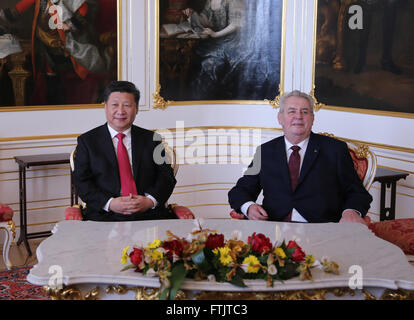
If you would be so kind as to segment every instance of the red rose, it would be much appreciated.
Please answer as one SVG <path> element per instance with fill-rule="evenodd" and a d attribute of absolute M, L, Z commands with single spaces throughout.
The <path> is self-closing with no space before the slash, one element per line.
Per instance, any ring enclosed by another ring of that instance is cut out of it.
<path fill-rule="evenodd" d="M 135 248 L 134 248 L 132 252 L 131 252 L 129 256 L 132 264 L 136 266 L 138 268 L 142 261 L 143 257 L 143 251 L 139 249 Z"/>
<path fill-rule="evenodd" d="M 253 233 L 252 236 L 248 237 L 248 244 L 250 244 L 253 251 L 254 251 L 261 254 L 265 252 L 268 252 L 272 250 L 272 245 L 269 238 L 264 235 L 260 233 L 259 234 Z"/>
<path fill-rule="evenodd" d="M 167 241 L 163 243 L 163 248 L 168 251 L 167 252 L 166 254 L 169 259 L 172 259 L 174 253 L 176 256 L 181 257 L 183 250 L 183 243 L 182 243 L 178 240 L 170 240 L 172 241 Z"/>
<path fill-rule="evenodd" d="M 205 241 L 205 246 L 212 250 L 217 249 L 215 248 L 223 247 L 224 245 L 224 235 L 222 234 L 209 234 L 206 243 Z"/>
<path fill-rule="evenodd" d="M 288 249 L 295 248 L 296 248 L 292 255 L 292 259 L 296 262 L 300 262 L 305 260 L 305 258 L 306 254 L 305 254 L 300 246 L 294 241 L 289 241 L 288 245 L 287 246 Z"/>

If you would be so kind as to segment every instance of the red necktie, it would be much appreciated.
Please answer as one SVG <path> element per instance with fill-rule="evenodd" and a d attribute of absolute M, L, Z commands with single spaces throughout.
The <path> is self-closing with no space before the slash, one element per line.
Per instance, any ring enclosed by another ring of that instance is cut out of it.
<path fill-rule="evenodd" d="M 130 165 L 128 153 L 123 143 L 123 139 L 126 135 L 122 133 L 119 133 L 115 136 L 118 138 L 117 153 L 118 162 L 120 178 L 121 182 L 121 192 L 122 196 L 137 195 L 137 191 L 136 187 L 135 182 L 132 175 L 131 165 Z"/>
<path fill-rule="evenodd" d="M 300 157 L 299 150 L 302 149 L 298 146 L 292 146 L 291 148 L 293 151 L 290 156 L 288 164 L 290 176 L 291 181 L 292 191 L 294 191 L 297 185 L 299 175 L 300 163 Z"/>
<path fill-rule="evenodd" d="M 298 146 L 293 146 L 290 148 L 294 151 L 290 155 L 288 164 L 290 176 L 291 181 L 292 191 L 294 191 L 297 185 L 299 175 L 300 163 L 300 157 L 299 150 L 302 149 Z M 292 211 L 290 211 L 290 213 L 285 217 L 283 221 L 288 222 L 290 222 L 292 218 Z"/>

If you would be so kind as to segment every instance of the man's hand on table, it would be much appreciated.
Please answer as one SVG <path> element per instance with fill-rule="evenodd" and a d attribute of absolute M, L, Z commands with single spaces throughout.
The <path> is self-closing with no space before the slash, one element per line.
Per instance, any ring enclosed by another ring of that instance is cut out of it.
<path fill-rule="evenodd" d="M 339 222 L 347 222 L 360 223 L 365 225 L 368 226 L 370 221 L 369 217 L 361 218 L 361 217 L 358 213 L 351 209 L 347 209 L 343 212 L 342 217 Z"/>
<path fill-rule="evenodd" d="M 268 216 L 267 213 L 260 205 L 256 204 L 251 204 L 248 209 L 247 214 L 249 220 L 268 220 Z"/>

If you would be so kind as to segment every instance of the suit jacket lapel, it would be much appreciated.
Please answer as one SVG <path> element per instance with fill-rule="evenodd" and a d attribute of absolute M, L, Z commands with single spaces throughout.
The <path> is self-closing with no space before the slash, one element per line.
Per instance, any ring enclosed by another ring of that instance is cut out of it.
<path fill-rule="evenodd" d="M 115 168 L 113 171 L 114 179 L 114 183 L 117 183 L 114 187 L 114 189 L 119 191 L 120 189 L 120 180 L 118 164 L 117 157 L 113 142 L 109 131 L 106 123 L 102 128 L 102 135 L 101 133 L 102 141 L 102 147 L 104 152 L 103 153 L 107 158 L 113 168 Z"/>
<path fill-rule="evenodd" d="M 280 139 L 276 140 L 275 153 L 274 157 L 276 160 L 276 168 L 280 168 L 280 169 L 282 176 L 283 182 L 282 180 L 283 185 L 289 185 L 289 189 L 291 190 L 291 184 L 288 165 L 287 158 L 285 141 L 283 135 Z"/>
<path fill-rule="evenodd" d="M 131 129 L 131 145 L 132 151 L 132 167 L 134 179 L 137 187 L 138 193 L 140 192 L 138 182 L 139 176 L 138 174 L 142 155 L 144 151 L 142 146 L 144 145 L 142 142 L 143 136 L 139 131 L 138 127 L 132 126 Z"/>
<path fill-rule="evenodd" d="M 311 133 L 307 148 L 300 173 L 298 181 L 298 185 L 302 182 L 311 168 L 314 162 L 317 158 L 319 154 L 320 147 L 316 137 L 315 134 Z"/>

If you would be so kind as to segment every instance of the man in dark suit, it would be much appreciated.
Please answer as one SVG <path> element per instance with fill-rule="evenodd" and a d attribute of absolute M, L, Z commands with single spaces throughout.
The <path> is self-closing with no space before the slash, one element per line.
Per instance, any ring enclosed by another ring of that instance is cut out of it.
<path fill-rule="evenodd" d="M 160 136 L 151 131 L 132 125 L 137 114 L 140 95 L 134 84 L 124 81 L 114 81 L 106 89 L 104 94 L 105 108 L 107 123 L 89 131 L 79 136 L 76 151 L 74 175 L 74 182 L 80 198 L 87 204 L 84 214 L 85 220 L 106 221 L 123 221 L 174 218 L 165 208 L 165 204 L 172 193 L 176 182 L 172 168 L 168 163 Z"/>
<path fill-rule="evenodd" d="M 344 221 L 365 223 L 364 218 L 369 208 L 372 197 L 363 186 L 354 168 L 346 143 L 326 136 L 311 133 L 314 117 L 313 110 L 314 102 L 311 96 L 298 91 L 294 91 L 281 97 L 278 120 L 284 130 L 284 136 L 276 138 L 260 146 L 257 150 L 253 160 L 243 176 L 229 192 L 229 203 L 236 212 L 241 213 L 253 220 L 265 220 L 321 223 L 326 222 L 340 222 Z M 263 205 L 255 204 L 256 199 L 263 189 Z"/>

